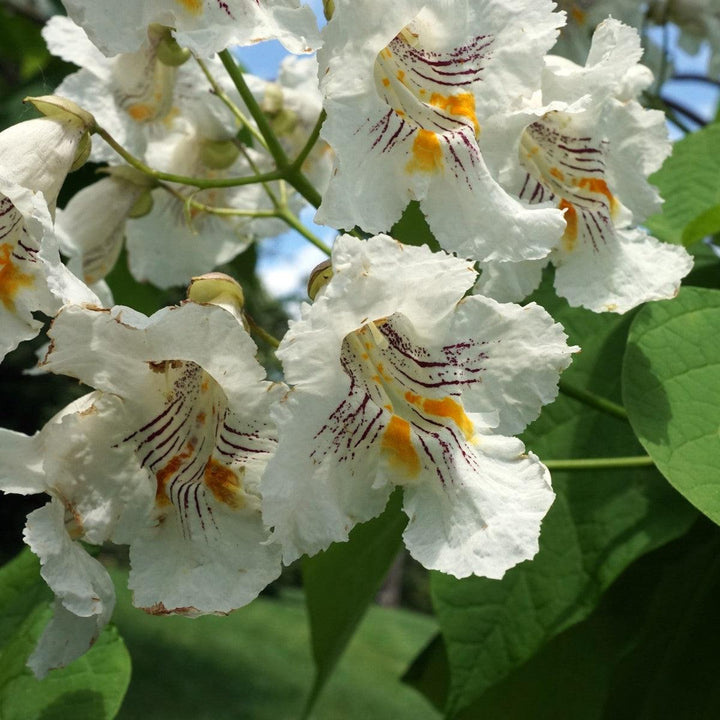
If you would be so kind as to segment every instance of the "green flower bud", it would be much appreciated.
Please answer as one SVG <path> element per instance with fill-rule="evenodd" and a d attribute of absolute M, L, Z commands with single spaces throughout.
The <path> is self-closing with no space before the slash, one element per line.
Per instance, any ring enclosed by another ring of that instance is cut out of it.
<path fill-rule="evenodd" d="M 207 168 L 220 170 L 229 167 L 234 163 L 238 156 L 240 151 L 236 144 L 231 140 L 205 140 L 201 142 L 200 153 L 200 160 Z"/>
<path fill-rule="evenodd" d="M 309 277 L 307 289 L 307 293 L 311 300 L 314 300 L 319 291 L 324 288 L 333 276 L 333 272 L 331 260 L 329 259 L 322 262 L 315 267 Z"/>

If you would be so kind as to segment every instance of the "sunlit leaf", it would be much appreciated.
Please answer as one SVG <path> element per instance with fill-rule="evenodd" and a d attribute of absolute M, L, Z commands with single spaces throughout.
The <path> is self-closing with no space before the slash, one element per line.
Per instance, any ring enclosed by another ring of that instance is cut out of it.
<path fill-rule="evenodd" d="M 691 244 L 705 235 L 718 231 L 717 214 L 720 210 L 720 125 L 716 123 L 691 134 L 674 144 L 672 154 L 660 170 L 650 177 L 650 181 L 657 186 L 665 201 L 661 213 L 648 219 L 646 223 L 655 236 L 667 242 Z"/>
<path fill-rule="evenodd" d="M 683 288 L 676 299 L 648 305 L 639 313 L 632 326 L 623 369 L 623 394 L 632 425 L 645 448 L 670 483 L 698 508 L 716 522 L 720 520 L 720 291 L 697 288 Z"/>

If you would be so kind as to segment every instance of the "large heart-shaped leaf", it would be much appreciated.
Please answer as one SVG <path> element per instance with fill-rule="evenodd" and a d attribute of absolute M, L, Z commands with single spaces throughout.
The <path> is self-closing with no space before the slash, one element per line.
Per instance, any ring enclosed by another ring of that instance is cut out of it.
<path fill-rule="evenodd" d="M 643 445 L 670 483 L 699 509 L 720 524 L 720 291 L 697 288 L 683 288 L 675 299 L 647 305 L 637 316 L 631 328 L 623 369 L 623 398 L 633 427 Z"/>

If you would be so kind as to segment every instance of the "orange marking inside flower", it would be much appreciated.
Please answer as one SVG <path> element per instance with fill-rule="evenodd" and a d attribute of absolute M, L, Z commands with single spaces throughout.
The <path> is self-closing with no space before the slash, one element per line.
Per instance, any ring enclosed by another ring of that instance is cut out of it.
<path fill-rule="evenodd" d="M 578 231 L 577 211 L 573 204 L 563 199 L 558 206 L 560 210 L 565 210 L 564 218 L 566 222 L 566 228 L 562 238 L 562 242 L 565 250 L 569 252 L 573 250 L 577 241 Z"/>
<path fill-rule="evenodd" d="M 132 119 L 138 122 L 145 122 L 153 118 L 155 112 L 152 107 L 144 103 L 137 103 L 129 106 L 126 110 Z"/>
<path fill-rule="evenodd" d="M 221 463 L 211 457 L 207 463 L 204 472 L 204 482 L 207 488 L 210 490 L 217 501 L 233 509 L 239 509 L 243 507 L 244 503 L 241 491 L 242 487 L 239 477 L 235 472 Z"/>
<path fill-rule="evenodd" d="M 400 82 L 404 84 L 405 72 L 404 70 L 400 69 L 398 69 L 396 74 L 397 78 Z"/>
<path fill-rule="evenodd" d="M 445 397 L 441 399 L 424 398 L 423 396 L 407 391 L 404 398 L 410 403 L 421 409 L 427 415 L 432 415 L 436 417 L 448 418 L 454 421 L 463 433 L 466 439 L 470 441 L 475 435 L 473 423 L 464 411 L 462 405 L 450 397 Z"/>
<path fill-rule="evenodd" d="M 188 12 L 195 15 L 201 14 L 203 10 L 203 0 L 174 0 Z"/>
<path fill-rule="evenodd" d="M 383 86 L 387 87 L 390 85 L 390 81 L 389 78 L 385 77 L 383 79 L 382 77 L 382 82 Z"/>
<path fill-rule="evenodd" d="M 611 193 L 605 180 L 599 178 L 587 177 L 572 180 L 574 185 L 582 189 L 586 189 L 592 193 L 601 194 L 607 198 L 611 212 L 614 214 L 616 207 L 616 200 L 613 194 Z"/>
<path fill-rule="evenodd" d="M 576 5 L 573 5 L 570 12 L 572 17 L 577 24 L 581 25 L 585 24 L 586 20 L 586 13 L 580 8 Z"/>
<path fill-rule="evenodd" d="M 476 115 L 475 99 L 473 94 L 469 93 L 462 93 L 455 95 L 445 96 L 439 93 L 432 93 L 430 100 L 430 104 L 441 109 L 446 111 L 452 115 L 460 116 L 470 119 L 474 128 L 475 135 L 478 136 L 480 130 L 478 121 Z"/>
<path fill-rule="evenodd" d="M 564 173 L 561 171 L 556 167 L 551 167 L 549 170 L 550 175 L 560 181 L 564 181 L 565 177 Z"/>
<path fill-rule="evenodd" d="M 389 452 L 391 465 L 401 470 L 411 477 L 417 475 L 420 470 L 420 462 L 417 452 L 412 444 L 410 424 L 405 420 L 396 415 L 392 415 L 389 423 L 385 430 L 381 444 L 382 449 Z"/>
<path fill-rule="evenodd" d="M 12 259 L 13 246 L 7 243 L 0 246 L 0 299 L 7 310 L 15 312 L 15 297 L 20 289 L 32 286 L 34 282 L 34 278 L 30 275 L 20 271 Z"/>
<path fill-rule="evenodd" d="M 171 504 L 171 500 L 167 492 L 167 486 L 169 482 L 182 466 L 183 462 L 191 456 L 192 448 L 188 447 L 186 451 L 178 455 L 172 457 L 166 465 L 156 472 L 156 481 L 157 481 L 155 502 L 158 507 L 162 507 Z"/>
<path fill-rule="evenodd" d="M 434 172 L 442 169 L 442 151 L 439 138 L 435 132 L 420 129 L 416 134 L 412 149 L 413 156 L 406 166 L 406 171 L 411 172 Z"/>

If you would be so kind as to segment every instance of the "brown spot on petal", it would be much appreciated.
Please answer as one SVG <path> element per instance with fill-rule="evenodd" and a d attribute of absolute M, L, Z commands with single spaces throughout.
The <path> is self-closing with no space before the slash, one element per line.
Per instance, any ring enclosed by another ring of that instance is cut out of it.
<path fill-rule="evenodd" d="M 169 369 L 176 369 L 182 366 L 182 361 L 176 360 L 172 360 L 170 361 L 148 361 L 148 365 L 153 372 L 160 373 L 165 373 Z"/>

